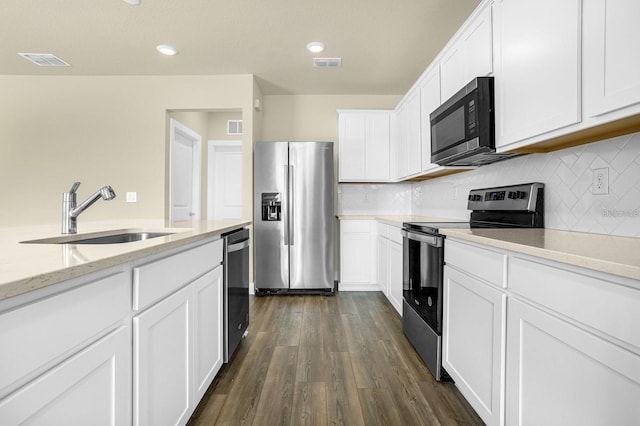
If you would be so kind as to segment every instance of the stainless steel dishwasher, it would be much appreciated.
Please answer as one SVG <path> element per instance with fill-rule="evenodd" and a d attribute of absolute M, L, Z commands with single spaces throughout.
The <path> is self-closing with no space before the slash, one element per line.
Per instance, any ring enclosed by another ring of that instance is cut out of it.
<path fill-rule="evenodd" d="M 249 322 L 249 231 L 246 227 L 222 234 L 224 242 L 224 363 L 228 362 L 233 355 L 242 338 L 246 332 Z"/>

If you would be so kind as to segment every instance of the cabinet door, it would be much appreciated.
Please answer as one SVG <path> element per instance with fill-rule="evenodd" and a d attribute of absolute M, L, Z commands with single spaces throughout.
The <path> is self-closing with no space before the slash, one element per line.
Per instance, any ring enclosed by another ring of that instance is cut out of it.
<path fill-rule="evenodd" d="M 484 9 L 468 23 L 458 39 L 444 55 L 440 64 L 441 70 L 441 92 L 443 101 L 448 99 L 476 77 L 490 75 L 493 70 L 492 10 L 488 3 Z"/>
<path fill-rule="evenodd" d="M 581 49 L 580 38 L 581 23 L 580 0 L 567 0 L 560 2 L 553 0 L 530 1 L 526 0 L 497 0 L 495 4 L 496 24 L 494 30 L 495 52 L 496 132 L 496 147 L 502 147 L 538 135 L 562 128 L 581 121 L 580 100 Z"/>
<path fill-rule="evenodd" d="M 366 143 L 365 148 L 366 153 L 365 160 L 365 178 L 369 180 L 389 180 L 390 163 L 389 159 L 390 147 L 390 119 L 389 114 L 383 113 L 372 113 L 365 116 Z"/>
<path fill-rule="evenodd" d="M 635 44 L 640 38 L 640 27 L 637 22 L 640 15 L 640 3 L 636 0 L 590 0 L 584 2 L 583 10 L 584 18 L 584 86 L 586 115 L 596 116 L 640 102 L 640 51 Z"/>
<path fill-rule="evenodd" d="M 121 327 L 7 397 L 0 402 L 0 423 L 8 425 L 22 424 L 39 425 L 131 425 L 131 327 Z"/>
<path fill-rule="evenodd" d="M 431 131 L 430 114 L 441 104 L 440 91 L 440 66 L 435 66 L 430 72 L 426 74 L 420 85 L 421 97 L 421 132 L 422 154 L 422 170 L 426 171 L 439 166 L 431 162 Z"/>
<path fill-rule="evenodd" d="M 390 298 L 389 291 L 389 241 L 385 238 L 378 236 L 377 239 L 377 278 L 380 289 L 387 298 Z"/>
<path fill-rule="evenodd" d="M 338 122 L 339 128 L 339 180 L 363 180 L 365 177 L 365 117 L 363 113 L 340 113 Z"/>
<path fill-rule="evenodd" d="M 222 266 L 219 266 L 194 282 L 191 286 L 193 291 L 194 317 L 193 329 L 194 333 L 193 346 L 193 370 L 194 374 L 193 383 L 194 384 L 192 406 L 196 406 L 213 380 L 223 363 L 223 299 Z"/>
<path fill-rule="evenodd" d="M 378 290 L 378 286 L 375 282 L 375 276 L 374 261 L 376 257 L 375 228 L 373 221 L 365 220 L 344 220 L 340 222 L 340 290 Z"/>
<path fill-rule="evenodd" d="M 536 424 L 589 425 L 626 425 L 637 424 L 640 414 L 640 357 L 556 317 L 546 313 L 518 300 L 510 299 L 508 316 L 507 357 L 507 401 L 506 422 L 510 425 Z"/>
<path fill-rule="evenodd" d="M 389 298 L 392 304 L 400 315 L 402 316 L 402 293 L 403 289 L 402 278 L 402 246 L 394 242 L 389 242 Z"/>
<path fill-rule="evenodd" d="M 395 157 L 396 161 L 395 166 L 397 180 L 408 176 L 407 157 L 407 131 L 408 115 L 406 102 L 404 103 L 398 107 L 395 112 L 395 120 L 394 120 L 396 128 L 394 133 L 393 133 L 396 139 L 395 144 L 396 153 Z"/>
<path fill-rule="evenodd" d="M 459 41 L 453 44 L 443 57 L 440 63 L 441 73 L 441 91 L 443 100 L 447 100 L 467 83 L 465 70 L 464 49 L 463 42 L 459 40 Z"/>
<path fill-rule="evenodd" d="M 462 84 L 466 84 L 474 78 L 480 76 L 487 76 L 493 72 L 493 64 L 492 9 L 491 5 L 487 4 L 486 8 L 477 16 L 472 21 L 464 32 L 462 36 L 464 43 L 464 54 L 465 62 L 464 66 L 465 72 L 465 80 Z"/>
<path fill-rule="evenodd" d="M 506 294 L 494 289 L 478 280 L 449 267 L 445 266 L 444 275 L 443 366 L 455 381 L 456 385 L 478 414 L 489 425 L 504 425 L 504 388 L 503 384 L 504 370 L 506 306 Z"/>
<path fill-rule="evenodd" d="M 420 105 L 420 91 L 418 87 L 408 96 L 406 104 L 406 154 L 407 175 L 413 175 L 421 172 L 422 168 L 422 155 L 421 128 Z"/>
<path fill-rule="evenodd" d="M 173 425 L 186 424 L 190 414 L 191 367 L 190 356 L 190 310 L 192 309 L 190 301 L 190 288 L 186 287 L 153 306 L 133 319 L 134 329 L 134 425 Z"/>

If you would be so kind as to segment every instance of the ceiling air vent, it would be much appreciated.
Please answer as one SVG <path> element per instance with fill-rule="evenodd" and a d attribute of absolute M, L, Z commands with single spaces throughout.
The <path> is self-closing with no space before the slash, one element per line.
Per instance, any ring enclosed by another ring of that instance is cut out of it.
<path fill-rule="evenodd" d="M 58 57 L 52 54 L 25 53 L 19 53 L 19 55 L 32 62 L 39 66 L 69 66 L 71 65 Z"/>
<path fill-rule="evenodd" d="M 321 68 L 337 68 L 341 67 L 342 59 L 340 58 L 313 58 L 313 63 L 314 67 Z"/>
<path fill-rule="evenodd" d="M 230 135 L 242 135 L 243 131 L 242 124 L 242 120 L 228 120 L 227 123 L 227 134 Z"/>

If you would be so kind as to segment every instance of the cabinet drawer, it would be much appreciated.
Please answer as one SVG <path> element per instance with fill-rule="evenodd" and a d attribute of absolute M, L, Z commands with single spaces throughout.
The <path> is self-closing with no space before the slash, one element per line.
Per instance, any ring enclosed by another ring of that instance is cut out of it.
<path fill-rule="evenodd" d="M 133 310 L 141 310 L 218 266 L 222 261 L 223 240 L 220 239 L 195 248 L 134 268 L 133 279 Z"/>
<path fill-rule="evenodd" d="M 637 329 L 640 322 L 640 291 L 623 285 L 612 276 L 610 280 L 590 276 L 587 270 L 582 273 L 567 270 L 526 259 L 513 256 L 510 261 L 509 285 L 514 293 L 614 337 L 640 348 L 640 334 Z"/>
<path fill-rule="evenodd" d="M 8 391 L 8 387 L 33 372 L 58 361 L 60 357 L 79 347 L 129 314 L 131 303 L 131 287 L 129 273 L 121 272 L 84 285 L 80 287 L 8 312 L 0 316 L 0 339 L 2 350 L 0 350 L 0 399 Z"/>
<path fill-rule="evenodd" d="M 357 233 L 369 233 L 371 229 L 371 221 L 367 220 L 343 220 L 340 222 L 341 230 L 342 232 Z"/>
<path fill-rule="evenodd" d="M 495 285 L 506 288 L 507 255 L 504 253 L 449 239 L 445 240 L 445 264 L 455 267 Z"/>

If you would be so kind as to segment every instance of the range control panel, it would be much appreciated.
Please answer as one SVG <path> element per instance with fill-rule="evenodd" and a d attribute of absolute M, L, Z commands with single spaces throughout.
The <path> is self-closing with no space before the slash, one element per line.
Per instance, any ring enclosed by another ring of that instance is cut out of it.
<path fill-rule="evenodd" d="M 470 191 L 468 198 L 468 209 L 476 211 L 490 210 L 507 211 L 535 211 L 538 194 L 545 188 L 543 183 L 531 183 L 491 188 L 475 189 Z"/>

